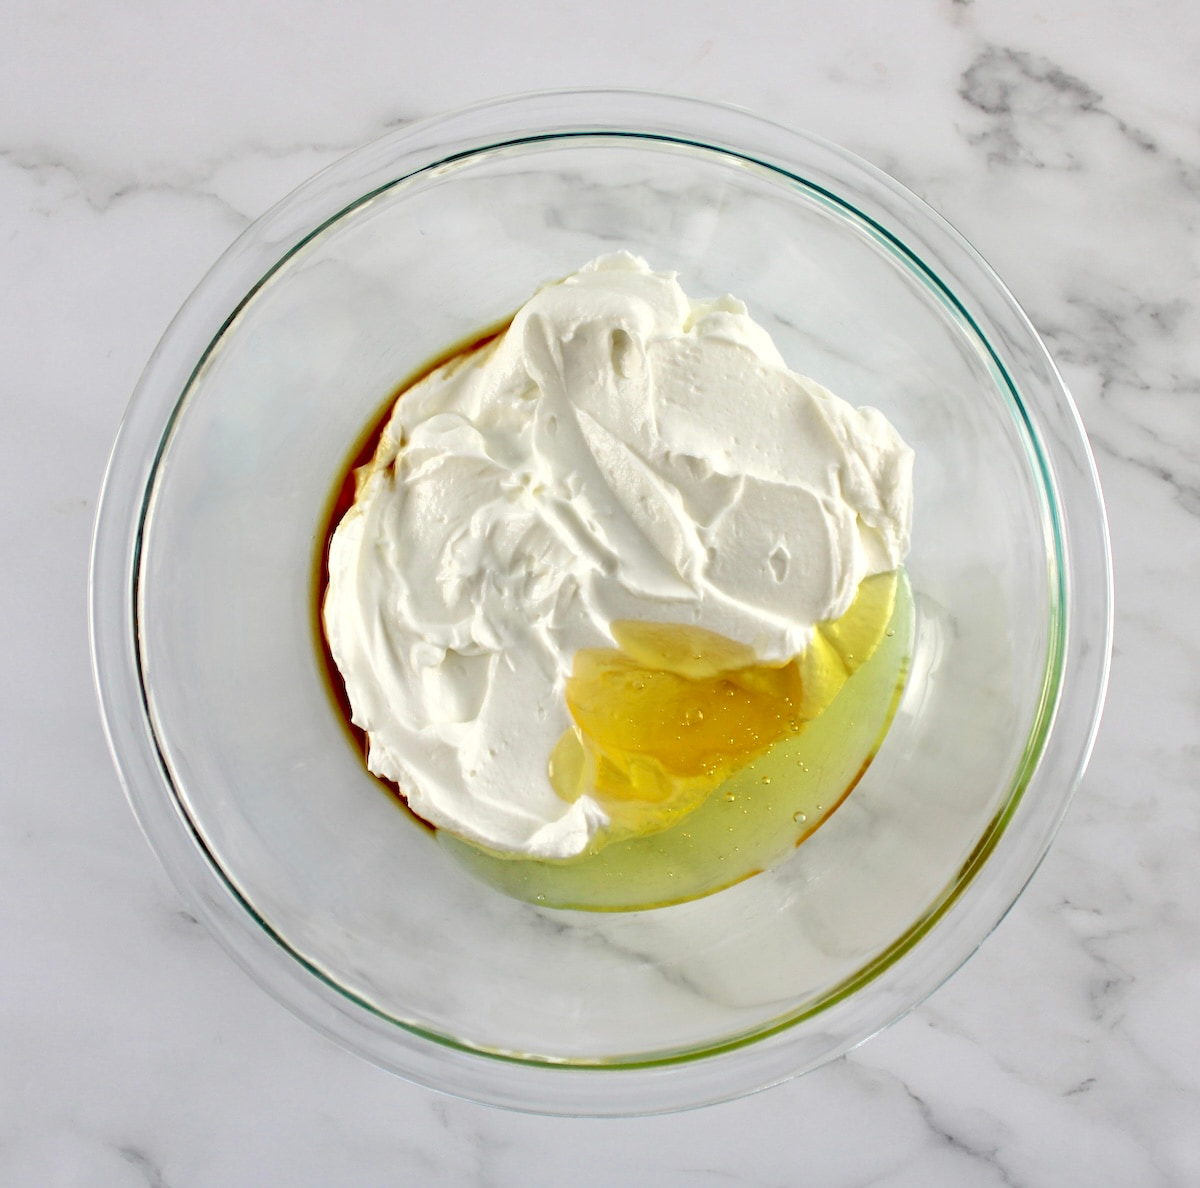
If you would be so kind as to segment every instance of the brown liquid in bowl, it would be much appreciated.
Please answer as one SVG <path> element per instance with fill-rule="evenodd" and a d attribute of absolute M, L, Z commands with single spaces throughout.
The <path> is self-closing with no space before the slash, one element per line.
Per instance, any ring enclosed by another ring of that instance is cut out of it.
<path fill-rule="evenodd" d="M 317 529 L 311 580 L 311 609 L 314 640 L 329 697 L 365 767 L 368 745 L 365 732 L 354 723 L 344 681 L 331 653 L 324 629 L 322 612 L 329 581 L 328 561 L 330 544 L 335 530 L 354 502 L 356 487 L 355 472 L 373 459 L 397 401 L 418 383 L 448 363 L 465 361 L 500 338 L 511 323 L 511 317 L 482 332 L 456 344 L 434 357 L 401 382 L 384 400 L 375 414 L 353 441 L 343 464 L 337 471 Z M 377 781 L 404 804 L 403 793 L 394 782 L 376 776 Z M 410 811 L 410 816 L 425 828 L 432 830 L 428 823 Z"/>

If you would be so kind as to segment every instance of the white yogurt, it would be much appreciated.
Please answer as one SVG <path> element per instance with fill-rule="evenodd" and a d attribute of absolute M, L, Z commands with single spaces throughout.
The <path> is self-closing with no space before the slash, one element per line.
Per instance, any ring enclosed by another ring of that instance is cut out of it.
<path fill-rule="evenodd" d="M 608 625 L 619 618 L 695 624 L 752 646 L 762 661 L 785 661 L 804 650 L 814 623 L 844 613 L 863 577 L 895 568 L 908 552 L 912 453 L 879 411 L 854 408 L 786 367 L 770 338 L 735 298 L 690 302 L 672 275 L 624 253 L 600 258 L 531 298 L 496 343 L 434 371 L 399 399 L 372 462 L 358 473 L 357 498 L 332 537 L 324 623 L 331 651 L 346 684 L 354 721 L 369 737 L 369 769 L 397 783 L 414 811 L 432 824 L 496 850 L 541 858 L 579 854 L 608 820 L 602 806 L 586 795 L 569 805 L 555 793 L 546 774 L 550 750 L 571 721 L 562 694 L 577 649 L 613 645 Z"/>

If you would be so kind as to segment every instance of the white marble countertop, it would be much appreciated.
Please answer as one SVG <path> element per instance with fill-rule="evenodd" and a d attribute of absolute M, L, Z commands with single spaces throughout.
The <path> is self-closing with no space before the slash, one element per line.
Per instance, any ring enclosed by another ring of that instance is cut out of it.
<path fill-rule="evenodd" d="M 0 10 L 0 479 L 6 513 L 0 526 L 0 762 L 0 1184 L 113 1186 L 288 1185 L 1147 1185 L 1200 1183 L 1200 683 L 1200 347 L 1200 7 L 1179 0 L 1071 5 L 1020 0 L 869 0 L 853 5 L 618 1 L 596 8 L 513 3 L 163 3 L 9 0 Z M 900 1024 L 818 1073 L 730 1105 L 648 1120 L 587 1122 L 510 1115 L 438 1096 L 372 1068 L 297 1022 L 241 973 L 188 914 L 139 832 L 109 761 L 91 686 L 85 608 L 88 544 L 103 464 L 131 388 L 169 318 L 212 261 L 247 223 L 326 161 L 403 122 L 503 92 L 582 84 L 637 86 L 732 102 L 834 139 L 889 171 L 932 203 L 990 259 L 1045 336 L 1074 393 L 1097 456 L 1112 525 L 1119 606 L 1109 709 L 1090 769 L 1050 855 L 1008 918 L 961 972 Z"/>

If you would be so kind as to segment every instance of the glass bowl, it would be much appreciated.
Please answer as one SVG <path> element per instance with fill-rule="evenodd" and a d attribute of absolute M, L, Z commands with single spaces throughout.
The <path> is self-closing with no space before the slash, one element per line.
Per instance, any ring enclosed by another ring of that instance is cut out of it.
<path fill-rule="evenodd" d="M 181 893 L 236 959 L 286 1006 L 349 1048 L 418 1083 L 488 1103 L 556 1114 L 631 1114 L 694 1106 L 748 1092 L 819 1066 L 902 1015 L 952 973 L 1006 913 L 1044 854 L 1081 775 L 1099 718 L 1111 645 L 1111 581 L 1104 514 L 1092 460 L 1069 396 L 1040 340 L 1008 291 L 962 238 L 898 183 L 837 147 L 727 107 L 632 92 L 570 92 L 509 98 L 407 127 L 352 154 L 309 181 L 240 236 L 187 301 L 153 355 L 119 430 L 98 513 L 92 563 L 92 635 L 95 676 L 112 749 L 134 812 Z M 367 774 L 330 694 L 317 635 L 316 576 L 333 489 L 362 434 L 400 381 L 433 356 L 510 314 L 541 284 L 622 247 L 676 272 L 691 296 L 738 295 L 772 335 L 789 364 L 852 402 L 881 408 L 916 451 L 914 534 L 908 565 L 918 614 L 910 679 L 889 735 L 847 802 L 784 864 L 712 897 L 659 910 L 612 914 L 554 911 L 514 900 L 475 880 Z"/>

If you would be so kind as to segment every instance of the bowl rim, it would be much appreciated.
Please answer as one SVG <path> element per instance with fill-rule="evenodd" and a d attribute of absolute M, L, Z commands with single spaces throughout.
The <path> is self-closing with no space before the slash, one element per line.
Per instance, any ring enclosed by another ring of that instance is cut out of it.
<path fill-rule="evenodd" d="M 955 972 L 1005 915 L 1041 863 L 1086 767 L 1099 725 L 1110 664 L 1113 614 L 1111 552 L 1098 477 L 1078 413 L 1041 339 L 1007 288 L 961 235 L 900 183 L 843 148 L 732 106 L 636 90 L 587 89 L 536 92 L 499 98 L 409 124 L 357 149 L 312 177 L 249 226 L 214 264 L 172 320 L 142 374 L 121 423 L 104 478 L 95 522 L 89 578 L 90 632 L 93 674 L 108 743 L 129 803 L 144 833 L 180 893 L 237 962 L 279 1002 L 345 1047 L 419 1084 L 482 1102 L 543 1113 L 627 1115 L 693 1107 L 751 1092 L 824 1064 L 900 1018 Z M 711 1047 L 623 1064 L 563 1063 L 474 1048 L 382 1015 L 335 984 L 288 946 L 236 892 L 181 806 L 155 737 L 141 672 L 137 604 L 142 532 L 159 463 L 181 405 L 210 351 L 265 281 L 300 247 L 366 198 L 415 174 L 478 153 L 558 139 L 615 136 L 688 145 L 759 165 L 816 191 L 866 220 L 926 271 L 986 343 L 1022 414 L 1045 487 L 1056 554 L 1058 607 L 1047 672 L 1037 738 L 1031 737 L 1016 785 L 946 894 L 883 955 L 811 1009 Z M 959 290 L 951 291 L 924 258 L 926 254 L 972 276 L 971 299 L 1008 342 L 1017 342 L 1049 376 L 1048 391 L 1020 391 Z M 1004 874 L 998 887 L 974 878 L 985 861 Z M 804 1023 L 816 1023 L 817 1045 L 797 1043 Z M 867 1010 L 854 993 L 867 983 L 879 988 Z M 919 943 L 936 927 L 942 942 L 936 953 Z M 1007 827 L 1019 813 L 1025 826 L 1019 835 Z M 853 204 L 840 195 L 851 185 L 859 187 Z"/>

